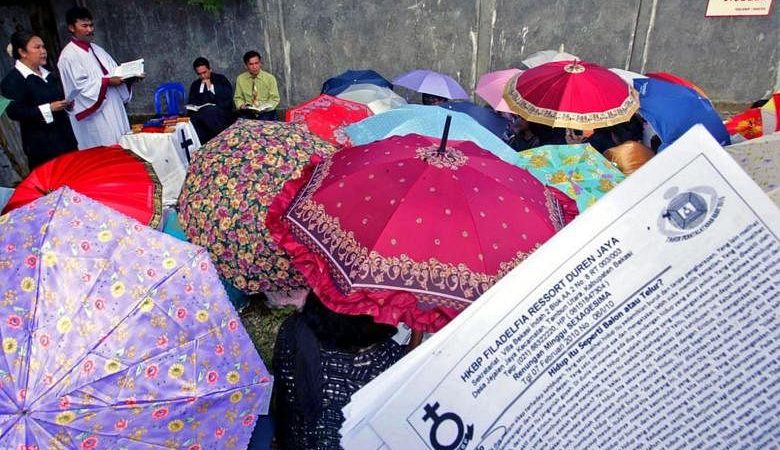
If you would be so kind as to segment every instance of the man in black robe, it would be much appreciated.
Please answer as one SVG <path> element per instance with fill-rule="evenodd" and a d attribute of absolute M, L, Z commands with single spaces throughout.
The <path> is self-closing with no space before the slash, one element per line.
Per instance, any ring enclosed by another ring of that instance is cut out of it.
<path fill-rule="evenodd" d="M 232 121 L 233 87 L 226 77 L 211 70 L 209 61 L 203 57 L 197 57 L 193 63 L 193 67 L 198 77 L 190 86 L 187 108 L 201 143 L 205 143 L 229 126 Z"/>

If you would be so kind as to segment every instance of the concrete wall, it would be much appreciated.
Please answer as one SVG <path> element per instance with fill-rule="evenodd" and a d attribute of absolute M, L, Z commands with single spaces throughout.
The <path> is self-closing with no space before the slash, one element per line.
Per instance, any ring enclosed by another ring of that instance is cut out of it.
<path fill-rule="evenodd" d="M 704 18 L 707 1 L 663 0 L 400 0 L 385 2 L 370 0 L 224 0 L 224 9 L 218 14 L 208 13 L 181 0 L 134 0 L 123 2 L 104 0 L 81 0 L 95 14 L 97 41 L 119 61 L 145 57 L 148 77 L 138 86 L 129 109 L 133 114 L 153 111 L 152 93 L 156 85 L 165 81 L 179 81 L 187 86 L 194 78 L 191 61 L 202 54 L 211 60 L 213 68 L 232 79 L 244 69 L 240 58 L 247 49 L 258 49 L 264 56 L 264 68 L 277 76 L 284 106 L 296 104 L 318 94 L 323 80 L 348 68 L 373 68 L 389 79 L 414 68 L 428 68 L 453 75 L 469 91 L 483 72 L 511 67 L 534 51 L 564 46 L 565 50 L 606 66 L 641 71 L 671 71 L 694 81 L 716 101 L 742 103 L 760 98 L 778 87 L 778 49 L 780 39 L 777 7 L 770 17 L 726 18 Z M 62 25 L 62 13 L 72 2 L 51 0 Z M 63 25 L 59 26 L 63 43 L 68 39 Z M 415 93 L 400 92 L 415 100 Z"/>

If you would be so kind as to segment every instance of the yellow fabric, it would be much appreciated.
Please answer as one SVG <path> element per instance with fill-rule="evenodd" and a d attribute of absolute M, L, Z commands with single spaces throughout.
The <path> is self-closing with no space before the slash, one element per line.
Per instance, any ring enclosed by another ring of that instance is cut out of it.
<path fill-rule="evenodd" d="M 604 156 L 618 167 L 618 169 L 626 175 L 629 175 L 639 169 L 643 164 L 649 160 L 655 155 L 654 151 L 640 143 L 635 141 L 627 141 L 627 142 L 611 148 L 604 152 Z"/>

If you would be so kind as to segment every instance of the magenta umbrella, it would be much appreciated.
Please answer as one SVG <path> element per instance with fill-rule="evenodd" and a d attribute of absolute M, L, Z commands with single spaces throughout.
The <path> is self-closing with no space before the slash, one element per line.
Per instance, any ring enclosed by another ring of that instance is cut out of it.
<path fill-rule="evenodd" d="M 515 68 L 495 71 L 484 74 L 480 77 L 475 90 L 475 93 L 488 103 L 495 110 L 501 112 L 514 113 L 509 107 L 503 97 L 504 90 L 510 78 L 522 72 L 522 70 Z"/>
<path fill-rule="evenodd" d="M 430 70 L 418 69 L 406 73 L 399 76 L 393 80 L 393 84 L 405 87 L 420 93 L 424 93 L 438 96 L 450 99 L 468 99 L 468 95 L 458 82 L 448 75 Z"/>

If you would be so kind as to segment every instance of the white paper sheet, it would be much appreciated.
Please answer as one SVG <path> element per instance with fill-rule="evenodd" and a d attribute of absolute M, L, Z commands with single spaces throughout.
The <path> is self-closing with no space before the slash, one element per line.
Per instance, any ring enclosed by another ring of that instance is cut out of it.
<path fill-rule="evenodd" d="M 443 337 L 414 351 L 392 369 L 394 373 L 366 386 L 378 400 L 359 391 L 346 409 L 350 413 L 342 444 L 349 450 L 367 442 L 392 449 L 643 448 L 741 447 L 768 448 L 778 445 L 780 385 L 777 381 L 780 332 L 776 311 L 780 281 L 780 211 L 702 128 L 698 126 L 595 204 L 498 283 L 464 313 L 468 320 L 456 320 L 442 330 Z"/>

